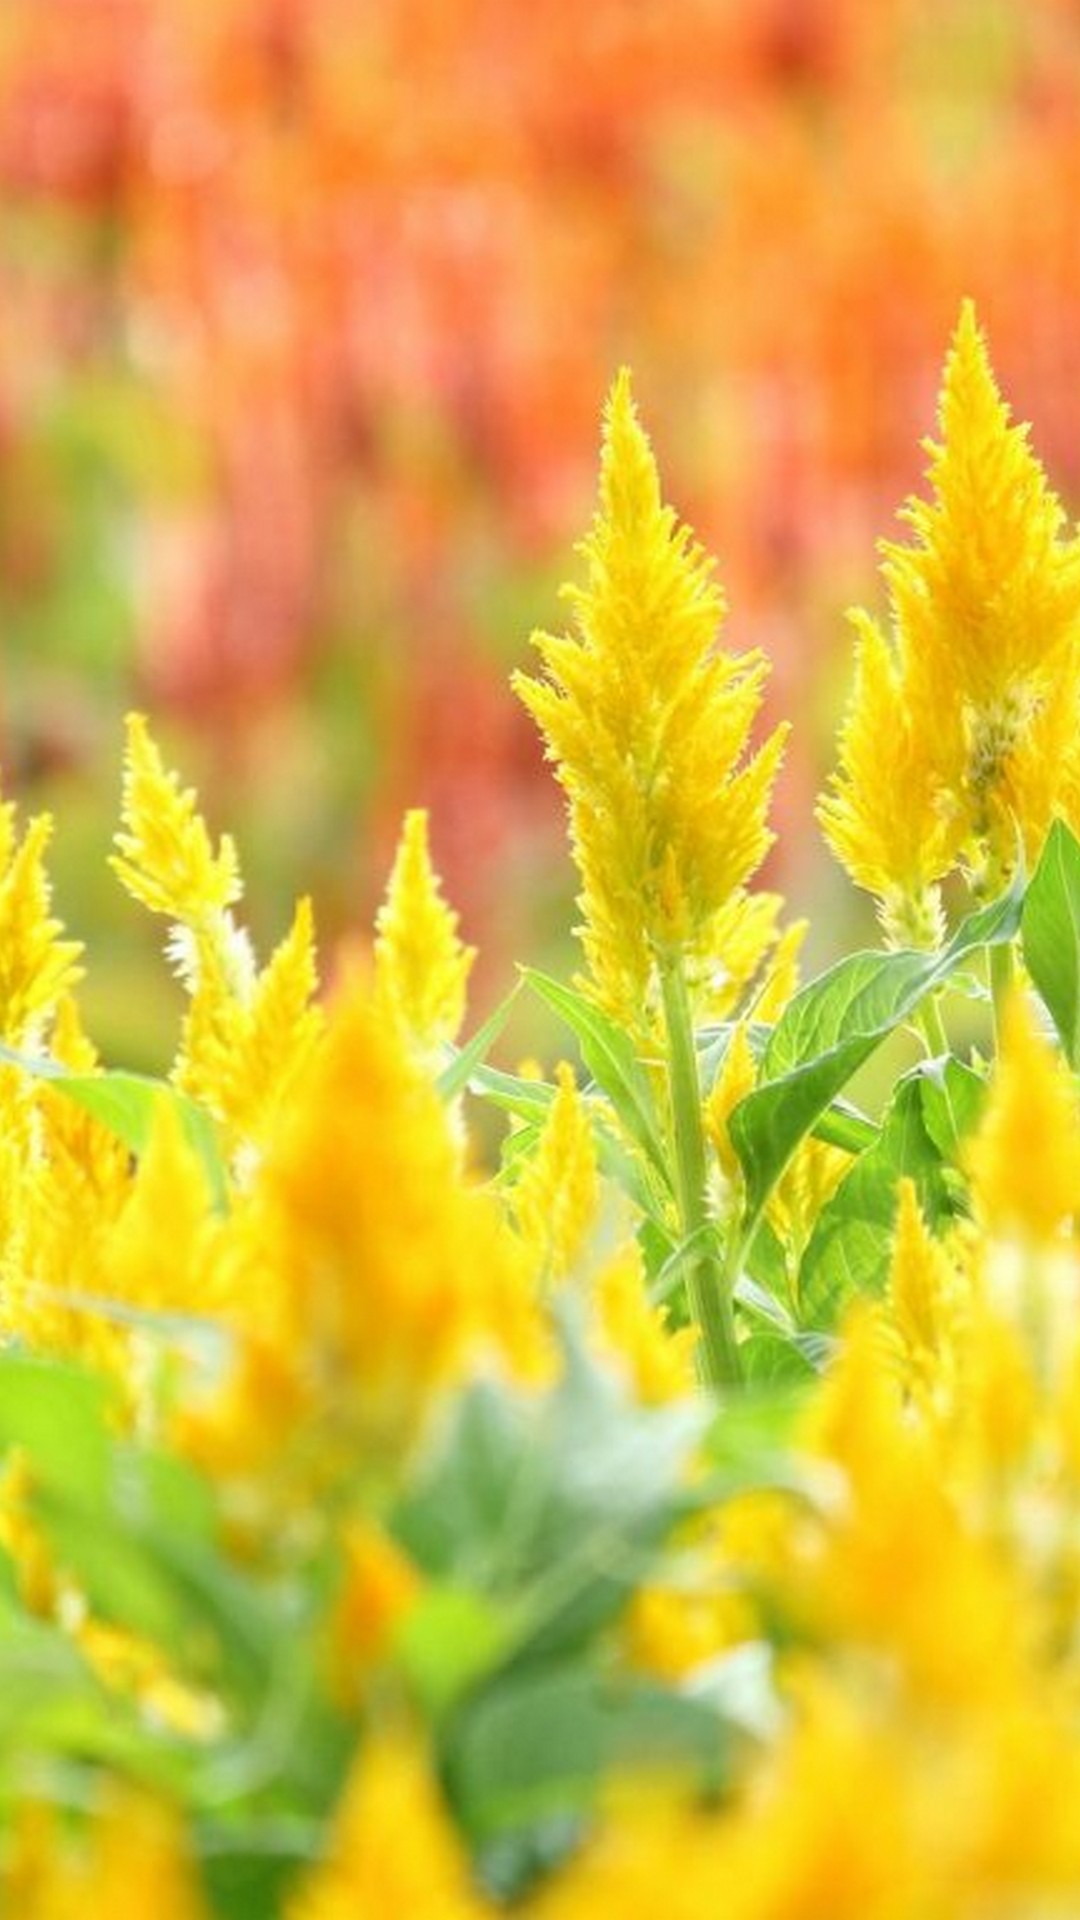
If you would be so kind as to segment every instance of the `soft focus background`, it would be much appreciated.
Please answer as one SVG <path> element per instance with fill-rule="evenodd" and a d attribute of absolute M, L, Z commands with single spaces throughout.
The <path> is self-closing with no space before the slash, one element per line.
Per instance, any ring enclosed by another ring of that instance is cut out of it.
<path fill-rule="evenodd" d="M 90 1023 L 111 1055 L 153 1065 L 176 1013 L 155 940 L 104 868 L 117 808 L 122 711 L 138 703 L 242 848 L 252 923 L 263 944 L 283 930 L 292 894 L 313 889 L 325 944 L 370 918 L 404 804 L 430 804 L 436 855 L 483 960 L 478 1008 L 506 986 L 514 955 L 552 958 L 571 913 L 559 802 L 505 679 L 535 625 L 561 619 L 554 593 L 592 509 L 600 402 L 615 366 L 629 360 L 671 497 L 718 554 L 732 607 L 727 643 L 764 646 L 776 661 L 770 711 L 798 723 L 780 798 L 782 841 L 770 877 L 816 914 L 819 959 L 857 904 L 823 859 L 810 812 L 848 676 L 844 606 L 876 592 L 874 543 L 919 475 L 941 360 L 963 293 L 975 295 L 1002 382 L 1074 511 L 1080 494 L 1080 5 L 1072 0 L 289 0 L 1 0 L 0 27 L 0 747 L 7 792 L 60 815 L 54 861 L 61 912 L 91 947 Z"/>

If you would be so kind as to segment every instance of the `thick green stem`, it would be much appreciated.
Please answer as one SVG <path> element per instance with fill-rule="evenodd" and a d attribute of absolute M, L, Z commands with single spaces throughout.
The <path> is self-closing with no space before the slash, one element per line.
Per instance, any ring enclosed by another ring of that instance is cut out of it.
<path fill-rule="evenodd" d="M 687 1287 L 691 1311 L 700 1333 L 699 1364 L 704 1381 L 713 1387 L 739 1380 L 740 1366 L 731 1307 L 731 1290 L 711 1230 L 707 1201 L 706 1145 L 702 1120 L 701 1096 L 690 1004 L 681 958 L 675 954 L 661 966 L 661 981 L 666 1028 L 674 1163 L 674 1181 L 683 1240 L 687 1248 Z"/>
<path fill-rule="evenodd" d="M 1012 988 L 1014 976 L 1013 952 L 1011 945 L 1003 944 L 989 948 L 989 970 L 994 1020 L 995 1050 L 1000 1055 L 1002 1039 L 1002 1025 L 1005 1006 Z"/>
<path fill-rule="evenodd" d="M 923 1002 L 919 1010 L 918 1019 L 931 1054 L 936 1058 L 949 1053 L 949 1045 L 936 994 L 930 994 Z"/>

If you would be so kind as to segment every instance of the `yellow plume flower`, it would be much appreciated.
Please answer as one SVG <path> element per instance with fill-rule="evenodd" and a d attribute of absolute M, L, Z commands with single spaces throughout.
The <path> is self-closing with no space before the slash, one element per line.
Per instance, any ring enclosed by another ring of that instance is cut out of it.
<path fill-rule="evenodd" d="M 229 835 L 221 836 L 216 855 L 192 790 L 181 788 L 177 774 L 167 771 L 142 714 L 128 715 L 123 794 L 123 827 L 116 840 L 118 851 L 110 862 L 129 892 L 151 910 L 185 924 L 198 924 L 210 914 L 221 913 L 239 898 L 242 891 L 235 848 Z"/>
<path fill-rule="evenodd" d="M 191 996 L 174 1073 L 178 1085 L 205 1105 L 223 1125 L 227 1151 L 242 1156 L 262 1147 L 277 1109 L 321 1025 L 321 1015 L 309 1004 L 318 984 L 311 907 L 306 899 L 298 903 L 291 929 L 261 974 L 248 935 L 228 911 L 243 889 L 233 840 L 222 835 L 216 855 L 192 790 L 182 788 L 177 774 L 166 769 L 142 715 L 129 715 L 122 823 L 112 864 L 128 891 L 145 906 L 173 920 L 167 951 Z"/>
<path fill-rule="evenodd" d="M 636 1398 L 645 1405 L 656 1405 L 691 1394 L 696 1384 L 694 1357 L 698 1336 L 695 1327 L 672 1328 L 666 1306 L 653 1304 L 648 1295 L 640 1250 L 635 1240 L 628 1242 L 606 1261 L 596 1281 L 593 1295 L 599 1349 L 625 1367 Z"/>
<path fill-rule="evenodd" d="M 51 891 L 44 864 L 44 852 L 52 831 L 52 822 L 45 814 L 31 821 L 20 844 L 15 840 L 13 808 L 6 804 L 2 810 L 0 885 L 0 1038 L 13 1046 L 35 1044 L 63 996 L 80 977 L 81 944 L 60 939 L 61 925 L 50 913 Z"/>
<path fill-rule="evenodd" d="M 511 1201 L 517 1224 L 538 1273 L 556 1280 L 565 1278 L 582 1252 L 597 1212 L 599 1189 L 596 1150 L 588 1112 L 576 1084 L 571 1066 L 561 1061 L 556 1070 L 557 1088 L 532 1154 L 524 1164 L 512 1192 Z"/>
<path fill-rule="evenodd" d="M 901 1376 L 907 1389 L 926 1406 L 941 1405 L 950 1412 L 955 1404 L 958 1362 L 957 1341 L 963 1322 L 963 1290 L 955 1267 L 945 1247 L 930 1233 L 923 1219 L 913 1182 L 905 1178 L 899 1183 L 897 1215 L 888 1287 L 888 1327 L 895 1337 Z"/>
<path fill-rule="evenodd" d="M 423 1592 L 423 1577 L 415 1564 L 385 1530 L 367 1517 L 349 1523 L 342 1542 L 345 1573 L 335 1602 L 330 1631 L 331 1677 L 336 1700 L 344 1711 L 354 1711 L 362 1703 L 373 1671 L 393 1650 L 394 1637 Z"/>
<path fill-rule="evenodd" d="M 766 667 L 761 655 L 729 656 L 715 645 L 725 606 L 708 558 L 662 500 L 655 461 L 632 398 L 629 374 L 624 369 L 614 384 L 605 414 L 598 512 L 581 550 L 587 564 L 587 585 L 564 590 L 576 613 L 574 634 L 533 636 L 547 674 L 541 679 L 515 674 L 514 688 L 539 725 L 568 800 L 573 854 L 582 880 L 583 940 L 593 991 L 603 1006 L 634 1030 L 655 998 L 657 961 L 677 949 L 708 972 L 717 917 L 758 867 L 771 841 L 765 814 L 785 735 L 779 730 L 747 761 L 747 739 L 761 700 Z"/>
<path fill-rule="evenodd" d="M 457 937 L 458 916 L 443 899 L 440 883 L 430 861 L 427 811 L 415 808 L 406 814 L 385 898 L 376 920 L 375 968 L 377 988 L 423 1060 L 437 1066 L 442 1046 L 456 1039 L 464 1019 L 466 984 L 475 956 L 474 950 L 463 945 Z"/>
<path fill-rule="evenodd" d="M 1053 1242 L 1080 1207 L 1080 1110 L 1074 1084 L 1059 1055 L 1039 1033 L 1027 998 L 1017 989 L 1007 1002 L 1003 1018 L 1001 1049 L 987 1105 L 979 1127 L 968 1148 L 967 1161 L 977 1218 L 992 1234 L 1019 1235 L 1037 1243 Z"/>
<path fill-rule="evenodd" d="M 940 940 L 944 925 L 936 882 L 953 867 L 958 849 L 957 808 L 949 809 L 932 756 L 931 743 L 907 694 L 892 649 L 875 622 L 857 609 L 850 615 L 857 631 L 855 684 L 839 740 L 839 772 L 832 777 L 832 791 L 819 802 L 818 817 L 831 849 L 856 884 L 875 895 L 886 931 L 899 942 L 933 946 Z"/>
<path fill-rule="evenodd" d="M 285 1920 L 355 1920 L 359 1914 L 404 1920 L 493 1920 L 497 1909 L 472 1885 L 466 1852 L 439 1797 L 432 1762 L 417 1743 L 403 1733 L 391 1732 L 370 1737 L 363 1749 L 336 1816 L 327 1859 L 311 1873 L 285 1905 Z"/>
<path fill-rule="evenodd" d="M 80 1841 L 68 1836 L 45 1807 L 23 1807 L 17 1823 L 13 1856 L 6 1866 L 0 1861 L 0 1908 L 21 1920 L 87 1920 L 90 1915 L 108 1916 L 108 1920 L 145 1920 L 150 1913 L 158 1920 L 209 1920 L 209 1908 L 204 1901 L 178 1818 L 168 1809 L 135 1790 L 116 1790 Z"/>
<path fill-rule="evenodd" d="M 1018 831 L 1028 860 L 1036 858 L 1054 813 L 1069 806 L 1076 790 L 1080 701 L 1080 545 L 1067 535 L 1064 511 L 1028 444 L 1026 427 L 1011 425 L 971 303 L 965 302 L 946 363 L 939 408 L 940 442 L 927 442 L 932 499 L 911 499 L 900 515 L 915 532 L 913 544 L 882 543 L 895 645 L 891 645 L 864 614 L 855 615 L 860 634 L 856 691 L 841 738 L 841 766 L 820 812 L 829 842 L 856 882 L 876 894 L 894 937 L 931 939 L 940 929 L 933 883 L 962 859 L 976 885 L 997 885 L 1015 863 Z"/>
<path fill-rule="evenodd" d="M 753 1000 L 751 1015 L 755 1021 L 769 1023 L 777 1021 L 800 985 L 800 957 L 809 924 L 806 920 L 798 920 L 789 924 L 779 935 L 762 987 Z"/>
<path fill-rule="evenodd" d="M 263 1147 L 283 1101 L 324 1023 L 320 1009 L 311 1003 L 319 985 L 311 904 L 305 897 L 297 903 L 292 926 L 262 971 L 241 979 L 228 963 L 229 943 L 211 934 L 198 936 L 194 985 L 175 1070 L 176 1083 L 208 1108 L 224 1126 L 227 1147 Z"/>
<path fill-rule="evenodd" d="M 734 1108 L 756 1085 L 757 1069 L 745 1020 L 733 1027 L 725 1055 L 712 1089 L 704 1102 L 703 1116 L 706 1135 L 713 1147 L 723 1176 L 728 1183 L 737 1185 L 741 1179 L 741 1167 L 729 1134 L 728 1123 Z"/>
<path fill-rule="evenodd" d="M 326 1029 L 298 1080 L 234 1228 L 241 1275 L 261 1313 L 251 1353 L 241 1342 L 240 1394 L 230 1385 L 220 1406 L 226 1427 L 221 1454 L 259 1452 L 248 1424 L 266 1424 L 268 1445 L 287 1447 L 301 1417 L 326 1438 L 331 1471 L 337 1443 L 351 1459 L 366 1452 L 379 1470 L 411 1442 L 434 1394 L 490 1355 L 527 1368 L 538 1330 L 518 1248 L 492 1196 L 467 1179 L 449 1115 L 363 974 L 348 976 L 331 1006 Z M 201 1453 L 212 1455 L 211 1416 Z"/>

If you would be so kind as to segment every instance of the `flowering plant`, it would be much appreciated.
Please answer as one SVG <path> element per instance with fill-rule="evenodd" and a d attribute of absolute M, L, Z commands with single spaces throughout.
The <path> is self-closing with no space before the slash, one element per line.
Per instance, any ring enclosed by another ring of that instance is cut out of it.
<path fill-rule="evenodd" d="M 347 954 L 322 1001 L 307 903 L 265 966 L 238 917 L 242 878 L 232 842 L 215 840 L 140 718 L 130 721 L 116 869 L 129 894 L 164 918 L 187 1004 L 173 1073 L 161 1083 L 101 1066 L 78 1020 L 79 949 L 53 919 L 43 861 L 49 823 L 0 818 L 0 1448 L 0 1887 L 20 1920 L 79 1916 L 323 1920 L 356 1913 L 562 1920 L 597 1911 L 890 1920 L 1074 1911 L 1080 1895 L 1080 1252 L 1079 546 L 996 386 L 972 311 L 964 310 L 946 367 L 929 499 L 907 509 L 915 542 L 885 548 L 891 632 L 860 613 L 856 683 L 821 821 L 834 851 L 880 905 L 884 942 L 798 985 L 799 927 L 756 885 L 783 731 L 751 749 L 766 664 L 718 645 L 724 604 L 707 559 L 669 509 L 625 374 L 607 405 L 598 507 L 568 633 L 537 636 L 540 674 L 516 679 L 567 795 L 584 967 L 572 985 L 526 969 L 522 980 L 562 1021 L 581 1059 L 544 1076 L 489 1064 L 509 1002 L 462 1042 L 470 958 L 433 868 L 424 815 L 408 815 L 371 950 Z M 918 1050 L 875 1114 L 854 1103 L 850 1081 L 883 1041 L 903 1030 Z M 498 1170 L 484 1178 L 469 1139 L 475 1099 L 510 1116 Z"/>

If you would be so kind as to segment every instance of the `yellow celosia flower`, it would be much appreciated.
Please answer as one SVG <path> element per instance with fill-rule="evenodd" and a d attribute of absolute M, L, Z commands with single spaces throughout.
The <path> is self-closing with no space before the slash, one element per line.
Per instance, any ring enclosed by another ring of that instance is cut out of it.
<path fill-rule="evenodd" d="M 978 1220 L 993 1234 L 1018 1234 L 1036 1242 L 1052 1242 L 1080 1207 L 1080 1107 L 1072 1079 L 1060 1056 L 1037 1030 L 1030 1006 L 1022 993 L 1016 990 L 1005 1007 L 1000 1056 L 981 1123 L 966 1152 Z"/>
<path fill-rule="evenodd" d="M 431 1761 L 416 1741 L 400 1733 L 371 1736 L 365 1745 L 336 1816 L 325 1863 L 311 1873 L 285 1905 L 285 1920 L 355 1920 L 359 1914 L 404 1920 L 493 1920 L 496 1909 L 472 1884 L 466 1852 L 439 1797 Z"/>
<path fill-rule="evenodd" d="M 124 779 L 123 824 L 112 865 L 133 897 L 173 921 L 168 951 L 191 996 L 174 1073 L 178 1085 L 206 1105 L 224 1127 L 226 1149 L 242 1173 L 263 1145 L 278 1108 L 320 1028 L 321 1016 L 310 1004 L 318 984 L 310 902 L 299 901 L 290 931 L 260 974 L 248 935 L 228 911 L 243 890 L 232 839 L 222 835 L 216 855 L 192 790 L 181 788 L 177 774 L 168 771 L 141 715 L 130 715 Z"/>
<path fill-rule="evenodd" d="M 406 814 L 385 899 L 376 920 L 375 971 L 378 990 L 425 1062 L 438 1066 L 442 1047 L 457 1038 L 465 1013 L 466 984 L 476 953 L 457 939 L 458 916 L 445 902 L 429 853 L 427 812 L 416 808 Z"/>
<path fill-rule="evenodd" d="M 801 1140 L 769 1197 L 765 1217 L 788 1253 L 790 1270 L 795 1273 L 821 1212 L 852 1165 L 852 1155 L 833 1144 L 808 1136 Z"/>
<path fill-rule="evenodd" d="M 661 1912 L 667 1920 L 702 1920 L 702 1916 L 727 1914 L 730 1890 L 720 1822 L 712 1811 L 662 1778 L 612 1789 L 607 1815 L 576 1858 L 551 1877 L 528 1904 L 529 1920 L 598 1920 L 617 1915 L 619 1920 L 654 1920 Z"/>
<path fill-rule="evenodd" d="M 895 649 L 862 614 L 857 688 L 841 739 L 841 770 L 821 811 L 829 842 L 854 879 L 879 897 L 890 933 L 902 938 L 931 938 L 940 930 L 932 884 L 961 858 L 978 885 L 997 884 L 1015 863 L 1018 831 L 1029 861 L 1036 857 L 1055 811 L 1068 805 L 1076 784 L 1080 706 L 1080 546 L 1066 535 L 1065 515 L 1027 441 L 1027 429 L 1010 425 L 970 303 L 965 303 L 946 365 L 939 409 L 941 444 L 930 443 L 932 500 L 913 499 L 902 514 L 915 532 L 913 545 L 884 544 Z"/>
<path fill-rule="evenodd" d="M 322 1025 L 322 1013 L 312 1002 L 318 983 L 312 915 L 308 899 L 297 903 L 292 926 L 262 971 L 238 986 L 234 972 L 224 965 L 220 943 L 211 938 L 199 942 L 199 963 L 175 1072 L 178 1085 L 208 1108 L 222 1124 L 230 1147 L 261 1149 Z"/>
<path fill-rule="evenodd" d="M 712 921 L 708 954 L 690 969 L 696 1003 L 703 1020 L 718 1020 L 730 1017 L 743 1003 L 771 950 L 778 945 L 777 919 L 784 903 L 777 893 L 749 893 L 740 887 Z"/>
<path fill-rule="evenodd" d="M 734 1026 L 716 1081 L 704 1103 L 703 1116 L 706 1134 L 714 1149 L 725 1182 L 737 1185 L 741 1178 L 740 1162 L 730 1139 L 728 1123 L 734 1109 L 756 1084 L 757 1070 L 746 1022 L 742 1020 Z"/>
<path fill-rule="evenodd" d="M 512 1205 L 517 1224 L 538 1274 L 555 1280 L 564 1279 L 580 1256 L 595 1221 L 599 1192 L 596 1150 L 589 1116 L 569 1065 L 561 1061 L 556 1070 L 557 1088 L 532 1153 L 524 1164 L 511 1194 Z"/>
<path fill-rule="evenodd" d="M 50 888 L 44 865 L 44 852 L 52 831 L 50 817 L 42 815 L 30 822 L 21 843 L 15 842 L 14 809 L 6 804 L 0 811 L 0 1039 L 15 1047 L 38 1042 L 60 999 L 80 976 L 80 944 L 60 939 L 61 923 L 50 915 Z"/>
<path fill-rule="evenodd" d="M 600 1349 L 627 1369 L 636 1399 L 649 1406 L 691 1394 L 695 1385 L 694 1355 L 698 1338 L 696 1327 L 671 1328 L 666 1307 L 654 1305 L 649 1299 L 641 1255 L 636 1241 L 628 1242 L 604 1264 L 594 1284 L 593 1299 Z"/>
<path fill-rule="evenodd" d="M 930 1407 L 943 1403 L 947 1411 L 955 1406 L 958 1361 L 957 1342 L 963 1326 L 963 1289 L 953 1261 L 943 1245 L 929 1232 L 921 1215 L 914 1184 L 906 1178 L 899 1183 L 895 1236 L 889 1274 L 888 1327 L 895 1336 L 899 1367 L 905 1387 Z"/>
<path fill-rule="evenodd" d="M 754 997 L 751 1013 L 753 1020 L 767 1023 L 776 1022 L 798 989 L 800 982 L 800 956 L 809 923 L 803 919 L 790 924 L 779 936 L 762 988 Z"/>
<path fill-rule="evenodd" d="M 123 829 L 117 836 L 118 852 L 111 863 L 129 892 L 151 910 L 187 925 L 197 924 L 211 914 L 222 913 L 239 898 L 242 890 L 235 848 L 230 836 L 222 835 L 216 855 L 192 790 L 181 788 L 177 775 L 167 771 L 142 715 L 132 713 L 128 716 L 123 798 Z"/>
<path fill-rule="evenodd" d="M 857 885 L 876 895 L 886 932 L 901 942 L 932 946 L 939 942 L 944 926 L 936 882 L 955 865 L 961 834 L 958 809 L 943 792 L 940 774 L 934 763 L 931 742 L 909 697 L 891 647 L 870 617 L 858 610 L 851 615 L 857 629 L 855 685 L 839 738 L 839 772 L 833 778 L 833 790 L 819 805 L 818 816 L 831 849 Z"/>
<path fill-rule="evenodd" d="M 372 1672 L 392 1649 L 394 1634 L 409 1614 L 424 1589 L 420 1570 L 384 1529 L 369 1519 L 350 1522 L 343 1539 L 344 1577 L 336 1602 L 330 1631 L 332 1679 L 336 1699 L 345 1711 L 354 1710 L 361 1704 Z"/>
<path fill-rule="evenodd" d="M 23 1808 L 16 1828 L 14 1854 L 6 1869 L 0 1866 L 0 1907 L 19 1920 L 115 1920 L 205 1920 L 209 1917 L 180 1823 L 170 1810 L 132 1790 L 116 1791 L 82 1837 L 69 1837 L 44 1807 Z"/>
<path fill-rule="evenodd" d="M 744 759 L 750 729 L 760 704 L 765 665 L 759 654 L 732 658 L 715 645 L 725 606 L 707 557 L 661 499 L 656 465 L 632 399 L 629 373 L 616 379 L 606 410 L 598 513 L 582 551 L 588 565 L 588 585 L 566 590 L 577 614 L 575 634 L 534 636 L 547 677 L 515 676 L 514 687 L 541 728 L 569 804 L 572 849 L 581 875 L 582 936 L 594 993 L 613 1015 L 635 1030 L 655 997 L 658 959 L 679 950 L 708 977 L 717 918 L 759 865 L 771 840 L 765 813 L 783 742 L 782 729 L 750 761 Z"/>
<path fill-rule="evenodd" d="M 297 1082 L 234 1230 L 238 1276 L 259 1314 L 251 1349 L 241 1341 L 241 1371 L 222 1401 L 222 1461 L 276 1446 L 287 1448 L 301 1418 L 308 1422 L 305 1443 L 325 1445 L 330 1473 L 336 1448 L 380 1471 L 411 1441 L 433 1395 L 489 1355 L 527 1370 L 541 1345 L 538 1316 L 525 1278 L 521 1254 L 492 1197 L 467 1179 L 447 1111 L 366 979 L 354 972 L 340 988 L 321 1040 Z M 209 1413 L 197 1444 L 204 1459 L 215 1453 Z"/>

